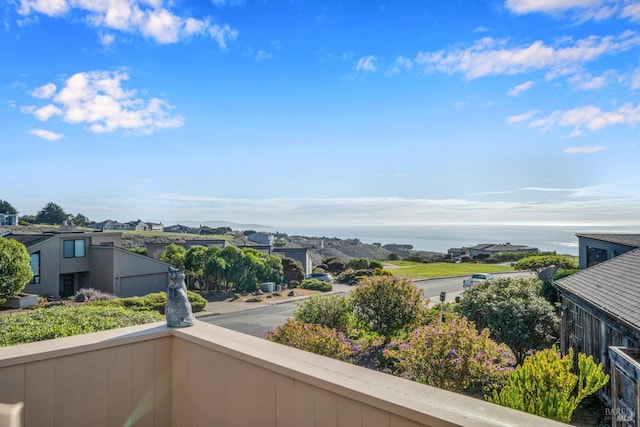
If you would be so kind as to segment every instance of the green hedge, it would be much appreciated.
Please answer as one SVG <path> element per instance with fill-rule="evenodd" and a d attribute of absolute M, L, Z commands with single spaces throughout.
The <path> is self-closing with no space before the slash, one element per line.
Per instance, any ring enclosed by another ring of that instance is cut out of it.
<path fill-rule="evenodd" d="M 164 313 L 164 307 L 166 303 L 166 293 L 163 292 L 149 294 L 141 297 L 118 298 L 112 300 L 102 301 L 95 301 L 88 304 L 104 307 L 123 307 L 135 311 L 156 311 L 162 314 Z M 192 311 L 195 313 L 203 310 L 207 303 L 207 300 L 200 295 L 191 291 L 187 291 L 188 298 L 192 306 Z"/>
<path fill-rule="evenodd" d="M 40 308 L 23 312 L 8 314 L 0 316 L 0 347 L 20 344 L 118 328 L 164 320 L 162 316 L 155 312 L 136 312 L 120 307 L 103 307 L 87 304 L 80 306 L 56 306 L 48 308 Z"/>
<path fill-rule="evenodd" d="M 332 284 L 328 282 L 323 281 L 316 279 L 305 279 L 300 283 L 299 287 L 303 289 L 316 290 L 324 292 L 328 292 L 332 290 Z"/>

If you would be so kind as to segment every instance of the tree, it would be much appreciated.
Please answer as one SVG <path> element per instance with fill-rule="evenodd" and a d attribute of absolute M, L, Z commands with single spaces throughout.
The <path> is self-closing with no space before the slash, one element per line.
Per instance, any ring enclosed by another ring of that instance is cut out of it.
<path fill-rule="evenodd" d="M 578 353 L 577 375 L 572 372 L 573 349 L 570 349 L 568 354 L 561 358 L 555 347 L 544 350 L 527 357 L 522 365 L 517 367 L 510 375 L 505 386 L 498 394 L 497 390 L 487 399 L 491 402 L 566 423 L 570 422 L 573 413 L 581 401 L 586 397 L 594 393 L 608 382 L 609 376 L 604 374 L 602 365 L 594 362 L 592 356 Z"/>
<path fill-rule="evenodd" d="M 409 278 L 400 276 L 378 276 L 362 278 L 350 295 L 356 318 L 364 324 L 371 330 L 385 337 L 387 341 L 399 332 L 418 324 L 425 313 L 426 301 L 421 292 Z"/>
<path fill-rule="evenodd" d="M 488 328 L 494 340 L 505 343 L 513 352 L 520 365 L 529 351 L 545 348 L 547 336 L 553 333 L 558 323 L 558 319 L 551 304 L 539 295 L 541 283 L 538 279 L 515 279 L 501 278 L 491 281 L 483 281 L 466 290 L 458 308 L 461 314 L 477 324 L 478 329 Z"/>
<path fill-rule="evenodd" d="M 166 262 L 177 268 L 177 267 L 184 266 L 186 257 L 186 249 L 183 247 L 172 243 L 166 246 L 160 256 L 161 261 Z"/>
<path fill-rule="evenodd" d="M 17 214 L 17 210 L 8 202 L 4 200 L 0 199 L 0 213 L 9 214 Z"/>
<path fill-rule="evenodd" d="M 89 218 L 80 213 L 78 213 L 74 218 L 74 222 L 76 226 L 84 227 L 88 226 L 90 222 Z"/>
<path fill-rule="evenodd" d="M 30 256 L 25 246 L 21 243 L 12 239 L 7 239 L 0 237 L 0 303 L 4 303 L 7 298 L 17 296 L 32 278 L 33 274 L 30 263 Z"/>
<path fill-rule="evenodd" d="M 293 280 L 300 282 L 304 279 L 304 271 L 301 262 L 287 257 L 282 258 L 282 264 L 284 279 L 288 283 Z"/>
<path fill-rule="evenodd" d="M 41 224 L 63 224 L 68 217 L 68 216 L 60 206 L 50 201 L 44 208 L 37 213 L 35 218 L 35 222 Z"/>
<path fill-rule="evenodd" d="M 207 247 L 200 245 L 196 245 L 191 247 L 186 251 L 184 263 L 186 277 L 188 286 L 194 286 L 195 282 L 203 283 L 204 279 L 204 270 L 206 261 Z"/>
<path fill-rule="evenodd" d="M 207 284 L 207 288 L 209 291 L 211 283 L 215 284 L 217 290 L 221 290 L 222 283 L 225 282 L 225 278 L 227 266 L 226 260 L 221 255 L 221 249 L 216 247 L 209 247 L 205 256 L 204 277 Z"/>

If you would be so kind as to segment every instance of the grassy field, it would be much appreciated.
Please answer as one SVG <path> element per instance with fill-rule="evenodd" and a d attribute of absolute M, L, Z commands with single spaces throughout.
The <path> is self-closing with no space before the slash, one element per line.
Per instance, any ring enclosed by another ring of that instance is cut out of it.
<path fill-rule="evenodd" d="M 514 271 L 514 269 L 508 265 L 465 263 L 419 263 L 407 261 L 386 261 L 386 269 L 398 275 L 402 275 L 414 278 L 422 278 L 463 275 L 470 275 L 474 273 L 493 273 Z"/>

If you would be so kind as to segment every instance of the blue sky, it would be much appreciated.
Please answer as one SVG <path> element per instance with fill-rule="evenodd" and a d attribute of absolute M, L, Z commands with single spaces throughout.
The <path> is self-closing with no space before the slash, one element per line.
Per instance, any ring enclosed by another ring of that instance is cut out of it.
<path fill-rule="evenodd" d="M 638 165 L 640 109 L 640 2 L 617 0 L 373 1 L 127 0 L 11 0 L 0 6 L 3 27 L 0 31 L 0 124 L 3 182 L 0 194 L 23 214 L 34 214 L 51 200 L 73 215 L 81 213 L 93 220 L 203 221 L 220 220 L 285 227 L 309 225 L 475 223 L 640 225 L 640 169 Z"/>

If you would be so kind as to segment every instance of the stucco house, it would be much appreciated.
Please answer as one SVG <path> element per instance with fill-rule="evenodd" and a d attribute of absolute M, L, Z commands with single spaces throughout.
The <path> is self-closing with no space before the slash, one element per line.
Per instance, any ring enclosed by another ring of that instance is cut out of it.
<path fill-rule="evenodd" d="M 18 220 L 18 214 L 0 213 L 0 226 L 17 226 L 19 221 Z"/>
<path fill-rule="evenodd" d="M 471 257 L 475 257 L 479 255 L 483 255 L 490 256 L 496 254 L 508 252 L 539 252 L 538 248 L 526 246 L 527 245 L 514 245 L 508 242 L 503 244 L 487 244 L 489 243 L 480 244 L 467 248 L 468 253 Z"/>
<path fill-rule="evenodd" d="M 625 419 L 631 417 L 635 423 L 630 425 L 640 425 L 638 411 L 640 407 L 639 393 L 640 383 L 640 296 L 640 249 L 635 249 L 582 270 L 577 273 L 554 282 L 558 290 L 561 304 L 561 350 L 565 355 L 570 348 L 592 356 L 596 362 L 602 363 L 606 372 L 611 375 L 611 381 L 603 391 L 603 395 L 613 409 L 613 414 L 625 414 Z"/>
<path fill-rule="evenodd" d="M 114 294 L 121 297 L 139 296 L 154 292 L 166 291 L 168 283 L 168 264 L 148 257 L 133 253 L 121 248 L 121 233 L 81 232 L 50 232 L 35 234 L 7 234 L 5 238 L 15 239 L 25 245 L 31 257 L 31 266 L 35 276 L 25 288 L 24 292 L 45 296 L 71 295 L 82 287 L 90 287 Z"/>

